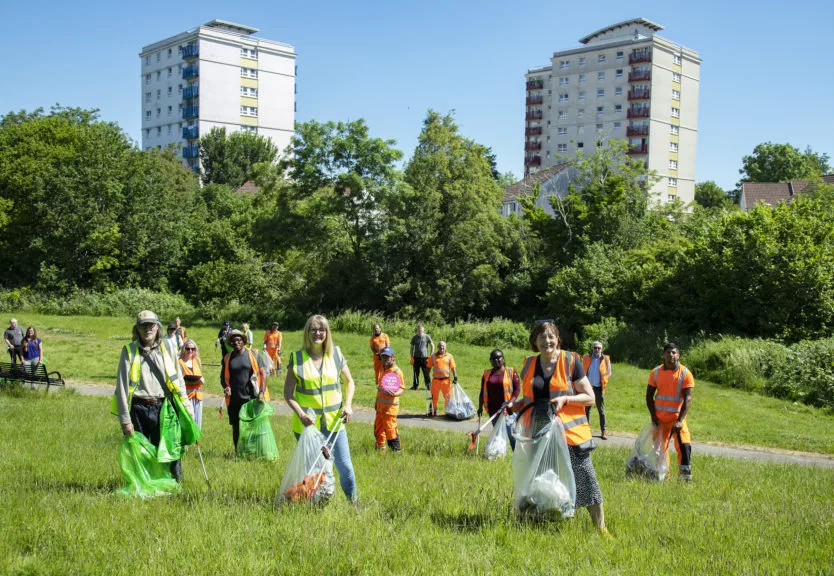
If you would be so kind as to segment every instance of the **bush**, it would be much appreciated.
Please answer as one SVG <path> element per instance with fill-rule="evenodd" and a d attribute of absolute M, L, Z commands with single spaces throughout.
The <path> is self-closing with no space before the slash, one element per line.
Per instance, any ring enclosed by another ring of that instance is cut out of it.
<path fill-rule="evenodd" d="M 789 350 L 781 343 L 759 339 L 748 339 L 730 336 L 723 336 L 716 340 L 707 340 L 696 343 L 687 353 L 686 365 L 700 378 L 732 387 L 753 391 L 759 391 L 763 389 L 776 368 L 783 363 Z"/>
<path fill-rule="evenodd" d="M 670 341 L 677 343 L 682 349 L 682 355 L 687 348 L 691 339 L 668 329 L 647 325 L 638 325 L 630 326 L 624 322 L 606 316 L 600 322 L 585 326 L 582 330 L 582 337 L 576 340 L 576 350 L 580 352 L 590 352 L 591 344 L 595 339 L 603 342 L 605 353 L 611 356 L 613 362 L 627 362 L 645 368 L 652 368 L 662 363 L 662 351 L 665 344 Z"/>
<path fill-rule="evenodd" d="M 791 346 L 782 362 L 775 366 L 774 371 L 764 388 L 767 393 L 774 396 L 791 400 L 798 400 L 814 406 L 834 409 L 834 338 L 814 341 L 804 341 Z"/>

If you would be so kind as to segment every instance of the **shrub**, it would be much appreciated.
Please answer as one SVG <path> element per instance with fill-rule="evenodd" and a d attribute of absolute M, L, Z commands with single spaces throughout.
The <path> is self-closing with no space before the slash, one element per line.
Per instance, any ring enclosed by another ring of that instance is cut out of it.
<path fill-rule="evenodd" d="M 834 338 L 814 341 L 805 341 L 795 344 L 789 348 L 783 361 L 774 367 L 774 370 L 765 387 L 767 393 L 774 396 L 791 400 L 798 400 L 814 406 L 834 409 Z"/>
<path fill-rule="evenodd" d="M 749 339 L 731 336 L 723 336 L 715 340 L 706 340 L 698 342 L 688 351 L 686 363 L 698 377 L 731 387 L 754 391 L 762 390 L 778 365 L 783 363 L 788 351 L 786 347 L 780 343 L 761 339 Z"/>

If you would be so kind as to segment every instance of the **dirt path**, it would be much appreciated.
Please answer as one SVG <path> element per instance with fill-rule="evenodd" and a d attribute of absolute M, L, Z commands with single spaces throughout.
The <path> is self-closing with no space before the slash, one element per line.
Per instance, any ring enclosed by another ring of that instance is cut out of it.
<path fill-rule="evenodd" d="M 830 468 L 834 468 L 834 456 L 785 450 L 776 448 L 752 447 L 744 447 L 713 443 L 692 442 L 693 450 L 698 455 L 707 455 L 744 460 Z M 398 418 L 399 425 L 406 427 L 415 427 L 469 433 L 477 427 L 477 422 L 473 420 L 460 422 L 441 418 L 430 419 L 420 414 L 401 413 Z M 625 448 L 632 448 L 636 434 L 609 432 L 607 440 L 596 439 L 598 445 Z M 111 396 L 112 388 L 107 386 L 87 384 L 68 384 L 66 387 L 74 389 L 81 394 L 93 396 Z M 354 417 L 358 422 L 373 423 L 375 415 L 373 411 L 363 408 L 355 410 Z M 221 397 L 205 397 L 204 402 L 204 410 L 217 409 L 221 404 Z M 273 402 L 277 414 L 291 414 L 289 407 L 282 402 Z"/>

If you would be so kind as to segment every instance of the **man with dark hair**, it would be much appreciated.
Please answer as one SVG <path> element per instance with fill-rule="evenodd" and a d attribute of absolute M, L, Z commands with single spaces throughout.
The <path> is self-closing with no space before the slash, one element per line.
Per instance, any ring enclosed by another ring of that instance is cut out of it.
<path fill-rule="evenodd" d="M 670 437 L 674 437 L 679 467 L 678 479 L 688 481 L 692 480 L 691 465 L 691 436 L 686 421 L 692 400 L 692 390 L 695 384 L 694 378 L 690 371 L 679 362 L 680 350 L 676 344 L 669 342 L 663 348 L 663 364 L 657 367 L 650 373 L 646 394 L 646 403 L 653 424 L 659 428 L 663 444 L 661 453 L 665 455 Z"/>

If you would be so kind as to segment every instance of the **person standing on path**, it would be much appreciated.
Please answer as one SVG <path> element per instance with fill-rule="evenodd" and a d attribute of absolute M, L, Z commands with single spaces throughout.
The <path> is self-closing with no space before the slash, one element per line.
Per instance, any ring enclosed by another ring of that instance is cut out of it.
<path fill-rule="evenodd" d="M 378 353 L 384 348 L 390 346 L 390 341 L 388 335 L 382 332 L 379 324 L 374 324 L 373 329 L 373 334 L 370 340 L 370 348 L 373 355 L 374 373 L 376 386 L 378 387 L 380 383 L 380 379 L 382 371 L 382 363 Z"/>
<path fill-rule="evenodd" d="M 264 344 L 264 350 L 272 361 L 273 365 L 272 373 L 276 374 L 281 374 L 281 360 L 280 356 L 282 348 L 282 344 L 283 338 L 282 334 L 279 330 L 279 322 L 273 322 L 270 329 L 265 332 L 263 340 Z"/>
<path fill-rule="evenodd" d="M 215 348 L 217 348 L 219 344 L 223 358 L 224 357 L 231 352 L 233 348 L 228 340 L 229 335 L 232 331 L 230 321 L 226 320 L 221 330 L 218 332 L 218 336 L 214 344 Z"/>
<path fill-rule="evenodd" d="M 600 438 L 607 441 L 606 426 L 606 415 L 604 405 L 604 397 L 607 384 L 612 372 L 610 357 L 603 354 L 603 344 L 599 341 L 595 341 L 592 345 L 592 353 L 583 356 L 583 365 L 593 390 L 600 423 L 601 434 Z M 588 421 L 590 423 L 591 406 L 586 406 L 585 410 Z"/>
<path fill-rule="evenodd" d="M 670 342 L 665 345 L 663 351 L 663 364 L 657 367 L 650 373 L 646 394 L 646 403 L 653 424 L 659 427 L 663 443 L 661 454 L 666 453 L 670 436 L 674 437 L 678 462 L 678 480 L 692 481 L 691 462 L 691 437 L 686 420 L 692 401 L 692 390 L 695 384 L 694 377 L 690 371 L 679 362 L 680 355 L 679 346 Z"/>
<path fill-rule="evenodd" d="M 21 349 L 24 333 L 22 329 L 18 326 L 16 318 L 10 318 L 10 326 L 4 331 L 4 340 L 11 358 L 11 363 L 16 365 L 18 358 L 23 363 L 22 349 Z"/>
<path fill-rule="evenodd" d="M 133 329 L 133 341 L 123 348 L 118 367 L 115 394 L 116 412 L 124 435 L 128 436 L 140 431 L 155 447 L 159 446 L 161 436 L 160 415 L 162 404 L 170 394 L 178 394 L 183 404 L 193 417 L 193 410 L 186 394 L 186 389 L 176 356 L 163 337 L 160 330 L 162 325 L 154 312 L 146 310 L 139 313 Z M 183 478 L 181 460 L 171 462 L 171 472 L 174 478 L 181 482 Z"/>
<path fill-rule="evenodd" d="M 435 346 L 430 336 L 425 333 L 424 326 L 421 324 L 417 326 L 417 331 L 416 335 L 412 337 L 410 345 L 410 355 L 413 367 L 413 382 L 411 390 L 417 390 L 419 387 L 419 375 L 422 370 L 424 383 L 426 390 L 430 390 L 430 373 L 428 365 L 428 359 L 435 353 Z"/>
<path fill-rule="evenodd" d="M 452 383 L 457 384 L 456 366 L 453 356 L 447 352 L 447 347 L 444 341 L 438 342 L 438 352 L 429 358 L 429 366 L 432 370 L 431 399 L 431 412 L 428 417 L 437 417 L 437 408 L 439 395 L 442 393 L 444 398 L 444 410 L 448 407 L 451 395 L 451 389 Z M 453 377 L 453 382 L 449 379 Z"/>
<path fill-rule="evenodd" d="M 379 355 L 382 362 L 382 371 L 381 382 L 377 390 L 376 406 L 376 415 L 374 424 L 375 448 L 382 453 L 386 452 L 386 443 L 395 452 L 401 452 L 402 448 L 398 432 L 397 419 L 399 408 L 399 399 L 405 389 L 405 383 L 404 376 L 401 370 L 396 364 L 394 350 L 390 347 L 386 347 L 381 350 Z"/>
<path fill-rule="evenodd" d="M 236 451 L 240 434 L 239 413 L 244 404 L 255 398 L 264 400 L 264 393 L 261 381 L 261 367 L 254 352 L 246 347 L 248 343 L 244 334 L 238 330 L 231 330 L 227 337 L 227 342 L 232 346 L 232 351 L 223 357 L 220 377 L 225 397 L 229 399 L 227 412 L 233 433 L 233 442 Z"/>
<path fill-rule="evenodd" d="M 187 395 L 192 407 L 195 422 L 200 430 L 202 427 L 203 389 L 205 382 L 202 370 L 202 366 L 197 345 L 193 340 L 186 340 L 180 352 L 179 361 L 185 383 Z"/>
<path fill-rule="evenodd" d="M 490 417 L 498 411 L 502 409 L 506 415 L 509 411 L 505 405 L 516 399 L 520 391 L 520 381 L 518 373 L 511 367 L 506 366 L 503 352 L 499 349 L 495 349 L 490 353 L 491 370 L 486 370 L 483 375 L 479 397 L 477 414 L 480 419 L 485 406 Z M 511 448 L 515 450 L 515 440 L 512 430 L 512 422 L 507 421 L 506 426 Z"/>

